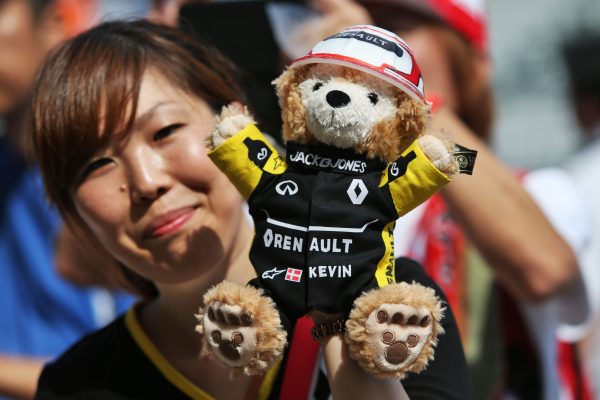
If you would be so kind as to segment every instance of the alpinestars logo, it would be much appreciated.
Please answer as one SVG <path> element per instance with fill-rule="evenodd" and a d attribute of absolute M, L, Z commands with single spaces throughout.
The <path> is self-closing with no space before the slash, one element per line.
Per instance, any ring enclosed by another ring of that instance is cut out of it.
<path fill-rule="evenodd" d="M 273 279 L 277 276 L 286 271 L 287 270 L 283 269 L 280 270 L 276 268 L 273 268 L 273 269 L 263 272 L 262 277 L 262 279 Z"/>

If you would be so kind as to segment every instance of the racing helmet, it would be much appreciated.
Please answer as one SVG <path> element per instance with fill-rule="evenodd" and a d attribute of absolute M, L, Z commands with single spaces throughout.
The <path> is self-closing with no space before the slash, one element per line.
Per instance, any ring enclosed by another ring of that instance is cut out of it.
<path fill-rule="evenodd" d="M 372 25 L 356 25 L 348 28 L 317 43 L 307 55 L 292 62 L 290 68 L 298 67 L 306 64 L 319 63 L 333 64 L 359 70 L 382 79 L 395 86 L 414 98 L 424 102 L 424 86 L 420 70 L 412 52 L 406 43 L 394 33 Z"/>

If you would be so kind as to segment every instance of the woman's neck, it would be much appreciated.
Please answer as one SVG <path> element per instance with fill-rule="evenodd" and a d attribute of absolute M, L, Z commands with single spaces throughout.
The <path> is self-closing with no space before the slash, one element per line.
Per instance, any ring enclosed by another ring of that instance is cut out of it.
<path fill-rule="evenodd" d="M 203 359 L 201 363 L 199 357 L 201 350 L 201 336 L 194 330 L 197 323 L 195 316 L 203 302 L 203 295 L 209 288 L 225 279 L 234 282 L 244 284 L 255 276 L 254 271 L 248 257 L 253 235 L 252 229 L 244 215 L 230 250 L 218 265 L 213 266 L 196 278 L 180 284 L 164 285 L 157 285 L 159 296 L 141 309 L 140 321 L 146 333 L 162 355 L 181 373 L 199 387 L 218 398 L 243 398 L 247 392 L 250 379 L 244 376 L 237 379 L 235 385 L 229 385 L 229 371 L 216 360 Z"/>
<path fill-rule="evenodd" d="M 194 317 L 198 312 L 203 300 L 204 293 L 210 288 L 221 281 L 226 280 L 242 284 L 246 283 L 256 275 L 248 258 L 253 231 L 244 217 L 230 251 L 223 257 L 221 262 L 196 278 L 182 283 L 172 284 L 156 284 L 160 295 L 144 307 L 140 317 L 143 326 L 159 349 L 163 348 L 172 349 L 174 340 L 189 353 L 193 346 L 199 346 L 200 339 L 194 328 L 197 322 Z"/>

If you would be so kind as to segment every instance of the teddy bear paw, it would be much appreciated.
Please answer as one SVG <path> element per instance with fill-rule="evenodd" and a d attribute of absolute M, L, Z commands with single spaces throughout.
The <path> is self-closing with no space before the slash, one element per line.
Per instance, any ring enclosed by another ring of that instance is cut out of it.
<path fill-rule="evenodd" d="M 354 307 L 346 324 L 346 340 L 350 349 L 350 356 L 357 361 L 363 368 L 377 377 L 403 379 L 407 372 L 421 372 L 432 358 L 438 334 L 444 331 L 440 324 L 443 309 L 434 291 L 417 284 L 400 283 L 387 286 L 364 294 L 355 301 Z"/>
<path fill-rule="evenodd" d="M 247 108 L 238 104 L 231 104 L 223 107 L 220 115 L 216 117 L 216 126 L 210 138 L 210 143 L 214 149 L 229 138 L 233 136 L 247 126 L 256 123 Z"/>
<path fill-rule="evenodd" d="M 454 176 L 458 171 L 458 165 L 451 152 L 442 140 L 432 135 L 425 135 L 418 138 L 419 145 L 427 157 L 436 168 L 448 176 Z"/>
<path fill-rule="evenodd" d="M 371 340 L 371 348 L 375 355 L 375 364 L 382 370 L 394 371 L 402 369 L 413 363 L 428 343 L 432 332 L 432 317 L 426 308 L 418 309 L 402 304 L 384 304 L 378 309 L 373 311 L 367 320 L 366 329 L 375 340 Z"/>
<path fill-rule="evenodd" d="M 258 289 L 227 282 L 223 282 L 206 293 L 204 301 L 206 306 L 196 316 L 199 323 L 195 329 L 203 335 L 203 354 L 214 354 L 222 363 L 231 368 L 234 373 L 244 372 L 249 375 L 263 373 L 275 360 L 281 356 L 286 342 L 285 333 L 280 323 L 279 315 L 271 299 L 264 297 Z"/>
<path fill-rule="evenodd" d="M 218 302 L 213 302 L 208 305 L 206 314 L 204 320 L 205 335 L 216 356 L 224 363 L 233 366 L 242 366 L 246 364 L 256 349 L 256 328 L 251 314 L 237 305 L 231 305 Z"/>

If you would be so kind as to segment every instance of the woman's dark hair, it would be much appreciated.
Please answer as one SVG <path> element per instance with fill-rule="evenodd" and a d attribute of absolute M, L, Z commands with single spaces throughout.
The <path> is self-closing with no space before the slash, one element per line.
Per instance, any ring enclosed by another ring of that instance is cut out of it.
<path fill-rule="evenodd" d="M 238 83 L 236 70 L 231 63 L 213 47 L 176 29 L 141 21 L 113 21 L 104 23 L 71 39 L 52 51 L 39 73 L 34 90 L 32 114 L 33 120 L 33 146 L 42 174 L 48 197 L 56 206 L 70 229 L 89 232 L 76 211 L 71 192 L 77 182 L 77 174 L 85 163 L 115 135 L 127 136 L 133 126 L 144 71 L 151 70 L 162 75 L 178 89 L 204 100 L 216 111 L 233 101 L 246 102 Z M 153 294 L 141 285 L 135 285 L 147 295 Z"/>

